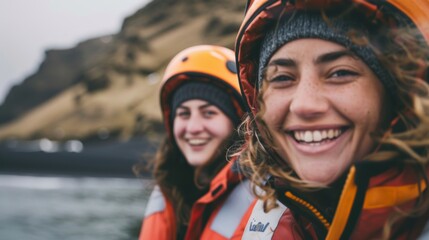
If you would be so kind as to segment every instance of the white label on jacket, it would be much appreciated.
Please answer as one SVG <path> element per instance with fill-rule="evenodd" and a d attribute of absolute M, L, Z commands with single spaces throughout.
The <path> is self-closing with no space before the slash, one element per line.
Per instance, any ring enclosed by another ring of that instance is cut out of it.
<path fill-rule="evenodd" d="M 277 201 L 278 207 L 271 209 L 267 214 L 263 210 L 263 201 L 258 200 L 254 207 L 251 215 L 245 229 L 244 233 L 242 237 L 243 240 L 247 240 L 251 239 L 253 240 L 260 239 L 267 240 L 271 239 L 280 219 L 284 212 L 287 208 L 281 203 Z"/>
<path fill-rule="evenodd" d="M 251 191 L 250 183 L 249 180 L 245 180 L 236 186 L 233 190 L 229 195 L 216 216 L 210 228 L 214 231 L 228 239 L 231 238 L 237 228 L 241 222 L 244 215 L 248 209 L 255 198 Z"/>
<path fill-rule="evenodd" d="M 147 205 L 145 214 L 145 218 L 155 213 L 163 211 L 165 208 L 166 207 L 164 198 L 159 186 L 155 186 L 151 194 Z"/>

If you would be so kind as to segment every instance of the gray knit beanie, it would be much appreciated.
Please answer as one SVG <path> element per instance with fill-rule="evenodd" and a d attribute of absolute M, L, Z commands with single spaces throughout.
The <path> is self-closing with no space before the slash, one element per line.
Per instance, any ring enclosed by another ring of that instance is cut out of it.
<path fill-rule="evenodd" d="M 173 123 L 174 118 L 176 110 L 183 102 L 193 99 L 197 99 L 204 100 L 214 105 L 220 109 L 223 113 L 229 117 L 235 126 L 236 126 L 240 123 L 240 119 L 231 99 L 227 92 L 216 86 L 215 85 L 203 82 L 198 82 L 190 82 L 180 86 L 173 94 L 171 102 L 172 109 L 170 122 Z"/>
<path fill-rule="evenodd" d="M 368 29 L 363 25 L 364 19 L 346 19 L 342 18 L 338 20 L 330 20 L 326 21 L 319 12 L 313 12 L 297 11 L 290 17 L 285 17 L 280 20 L 278 24 L 268 31 L 261 45 L 258 73 L 258 87 L 262 85 L 263 71 L 272 55 L 283 45 L 294 40 L 305 38 L 316 38 L 334 42 L 344 46 L 365 62 L 381 81 L 389 94 L 394 94 L 396 88 L 389 72 L 381 65 L 374 52 L 368 45 L 358 45 L 352 42 L 348 36 L 351 29 L 355 32 L 369 36 Z"/>

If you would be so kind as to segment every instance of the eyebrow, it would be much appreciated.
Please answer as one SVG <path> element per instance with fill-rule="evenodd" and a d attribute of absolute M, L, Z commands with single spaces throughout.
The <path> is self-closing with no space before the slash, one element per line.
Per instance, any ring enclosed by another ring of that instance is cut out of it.
<path fill-rule="evenodd" d="M 356 58 L 356 55 L 352 52 L 348 50 L 343 50 L 339 51 L 331 52 L 318 56 L 314 62 L 316 63 L 314 64 L 322 64 L 334 61 L 343 57 L 349 57 Z"/>
<path fill-rule="evenodd" d="M 199 107 L 199 109 L 203 109 L 214 105 L 210 103 L 206 103 L 208 104 L 205 104 Z"/>
<path fill-rule="evenodd" d="M 210 103 L 208 103 L 203 105 L 202 105 L 197 108 L 199 109 L 203 109 L 214 105 Z M 178 109 L 181 108 L 188 110 L 190 108 L 187 106 L 185 106 L 181 104 L 182 105 L 180 105 L 177 107 Z"/>
<path fill-rule="evenodd" d="M 322 64 L 334 61 L 343 57 L 349 57 L 356 58 L 356 55 L 352 52 L 348 50 L 343 50 L 339 51 L 336 51 L 323 54 L 317 57 L 314 61 L 315 64 Z M 297 63 L 292 59 L 288 58 L 280 58 L 272 61 L 267 65 L 269 66 L 273 66 L 292 67 L 296 67 Z"/>
<path fill-rule="evenodd" d="M 270 66 L 276 66 L 291 67 L 295 67 L 297 65 L 295 61 L 293 59 L 287 58 L 280 58 L 272 61 L 267 65 Z"/>

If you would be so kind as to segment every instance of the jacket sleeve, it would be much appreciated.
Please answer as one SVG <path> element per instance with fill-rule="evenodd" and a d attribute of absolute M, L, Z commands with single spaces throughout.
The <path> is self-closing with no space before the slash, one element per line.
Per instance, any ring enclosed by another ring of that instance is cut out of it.
<path fill-rule="evenodd" d="M 150 240 L 154 239 L 161 240 L 175 240 L 175 231 L 174 216 L 171 205 L 167 202 L 163 195 L 158 186 L 156 186 L 153 191 L 151 195 L 147 205 L 144 219 L 142 225 L 141 231 L 139 236 L 139 240 Z"/>

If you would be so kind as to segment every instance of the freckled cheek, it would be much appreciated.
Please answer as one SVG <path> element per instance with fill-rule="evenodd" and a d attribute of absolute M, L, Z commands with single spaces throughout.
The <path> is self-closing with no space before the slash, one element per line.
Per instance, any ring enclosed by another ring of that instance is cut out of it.
<path fill-rule="evenodd" d="M 349 102 L 348 104 L 344 104 L 347 102 L 342 101 L 344 102 L 338 101 L 342 103 L 343 103 L 339 108 L 342 115 L 346 117 L 349 121 L 351 121 L 355 123 L 360 123 L 367 120 L 370 113 L 370 111 L 366 102 L 365 101 L 361 101 Z"/>
<path fill-rule="evenodd" d="M 332 102 L 335 102 L 342 115 L 354 124 L 364 126 L 373 130 L 377 127 L 381 116 L 381 101 L 378 96 L 374 96 L 370 94 L 349 93 L 342 95 L 338 94 L 336 99 Z"/>
<path fill-rule="evenodd" d="M 266 97 L 264 100 L 264 113 L 262 117 L 267 124 L 279 125 L 280 124 L 281 125 L 285 118 L 287 114 L 288 110 L 288 101 L 284 98 L 282 98 L 274 96 Z"/>

